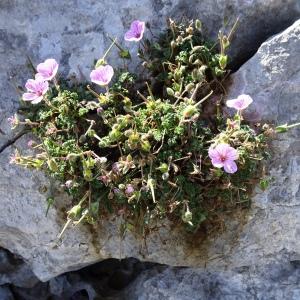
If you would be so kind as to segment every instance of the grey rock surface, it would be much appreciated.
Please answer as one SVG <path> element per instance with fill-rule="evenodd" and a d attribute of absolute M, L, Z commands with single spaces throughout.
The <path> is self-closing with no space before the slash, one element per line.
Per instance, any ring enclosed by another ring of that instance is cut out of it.
<path fill-rule="evenodd" d="M 13 294 L 8 286 L 0 286 L 0 299 L 3 300 L 15 300 L 14 296 L 13 295 Z"/>
<path fill-rule="evenodd" d="M 26 149 L 26 137 L 21 138 L 12 146 L 6 148 L 0 155 L 0 245 L 21 256 L 41 280 L 47 280 L 61 273 L 78 268 L 109 257 L 120 257 L 133 256 L 141 259 L 173 265 L 204 266 L 209 265 L 218 269 L 222 267 L 252 265 L 285 259 L 296 259 L 300 254 L 300 245 L 297 237 L 300 229 L 299 192 L 299 141 L 295 130 L 274 143 L 276 154 L 270 171 L 275 180 L 269 190 L 254 197 L 253 210 L 244 222 L 235 221 L 228 224 L 228 232 L 203 244 L 199 240 L 192 244 L 176 229 L 170 230 L 169 223 L 161 224 L 159 230 L 150 236 L 146 242 L 128 232 L 123 241 L 119 236 L 120 219 L 101 221 L 96 231 L 83 226 L 74 230 L 68 230 L 61 245 L 56 246 L 56 238 L 63 226 L 64 216 L 62 209 L 69 200 L 60 195 L 56 204 L 56 209 L 51 209 L 45 218 L 46 197 L 55 193 L 54 187 L 43 174 L 8 165 L 8 158 L 15 146 Z M 299 16 L 300 9 L 298 0 L 223 1 L 111 1 L 30 1 L 30 5 L 23 0 L 10 1 L 0 1 L 0 59 L 1 63 L 0 86 L 2 93 L 0 104 L 0 148 L 12 138 L 7 119 L 18 107 L 17 95 L 13 87 L 13 82 L 23 85 L 30 73 L 26 66 L 26 53 L 37 63 L 48 57 L 53 57 L 61 62 L 63 74 L 78 73 L 77 68 L 79 64 L 86 77 L 90 72 L 94 58 L 98 58 L 109 44 L 105 33 L 121 38 L 133 19 L 147 20 L 160 28 L 167 16 L 185 16 L 199 17 L 210 31 L 205 29 L 210 36 L 214 36 L 226 18 L 241 15 L 242 19 L 240 30 L 236 37 L 235 48 L 240 54 L 255 51 L 262 39 L 289 24 Z M 296 120 L 299 115 L 299 85 L 299 22 L 263 44 L 258 53 L 236 73 L 230 94 L 234 97 L 242 90 L 248 93 L 272 110 L 273 119 L 279 122 Z M 112 64 L 118 64 L 114 54 L 111 59 Z M 260 115 L 268 117 L 263 109 Z M 11 75 L 13 80 L 7 81 Z M 273 86 L 278 87 L 277 93 Z"/>
<path fill-rule="evenodd" d="M 282 265 L 277 263 L 263 266 L 247 267 L 226 271 L 213 271 L 202 269 L 157 267 L 146 271 L 139 276 L 126 290 L 119 294 L 117 299 L 144 300 L 213 300 L 256 300 L 283 299 L 298 300 L 300 297 L 300 270 L 299 261 L 294 261 Z"/>
<path fill-rule="evenodd" d="M 30 288 L 34 286 L 38 281 L 36 277 L 32 272 L 28 265 L 23 262 L 20 258 L 14 255 L 8 251 L 0 248 L 0 285 L 10 284 L 14 284 L 14 285 L 19 287 Z"/>

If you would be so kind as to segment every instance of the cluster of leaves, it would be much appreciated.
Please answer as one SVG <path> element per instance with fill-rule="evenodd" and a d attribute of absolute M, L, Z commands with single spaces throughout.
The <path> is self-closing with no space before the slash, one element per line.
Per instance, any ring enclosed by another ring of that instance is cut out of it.
<path fill-rule="evenodd" d="M 86 83 L 78 84 L 71 84 L 67 81 L 59 83 L 59 87 L 53 88 L 47 94 L 45 101 L 32 108 L 23 107 L 23 112 L 26 116 L 26 124 L 39 139 L 40 143 L 33 146 L 36 151 L 35 156 L 16 156 L 15 161 L 20 165 L 43 169 L 63 183 L 67 192 L 73 197 L 74 205 L 68 212 L 68 222 L 76 224 L 82 222 L 93 223 L 99 218 L 111 214 L 122 215 L 127 225 L 145 227 L 155 220 L 168 217 L 176 223 L 183 223 L 189 231 L 196 231 L 204 221 L 214 222 L 222 212 L 242 204 L 249 204 L 249 191 L 255 179 L 262 160 L 266 157 L 266 128 L 252 128 L 245 123 L 241 125 L 242 117 L 237 115 L 235 120 L 226 117 L 223 112 L 222 98 L 224 94 L 223 80 L 226 76 L 227 55 L 225 53 L 230 43 L 230 35 L 219 34 L 219 46 L 208 42 L 202 37 L 200 21 L 177 24 L 170 20 L 168 29 L 155 41 L 145 40 L 138 54 L 147 72 L 146 84 L 142 83 L 127 70 L 119 70 L 115 83 L 104 93 L 97 94 Z M 225 142 L 239 151 L 238 171 L 233 176 L 213 167 L 208 156 L 208 149 L 213 143 Z"/>

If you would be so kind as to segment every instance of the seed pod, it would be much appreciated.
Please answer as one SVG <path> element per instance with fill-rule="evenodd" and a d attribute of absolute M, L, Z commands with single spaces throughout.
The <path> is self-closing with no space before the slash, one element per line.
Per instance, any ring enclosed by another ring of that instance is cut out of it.
<path fill-rule="evenodd" d="M 73 219 L 81 214 L 81 210 L 82 208 L 80 204 L 74 206 L 71 208 L 72 209 L 68 211 L 68 218 Z"/>
<path fill-rule="evenodd" d="M 151 145 L 149 141 L 148 140 L 145 140 L 141 141 L 141 146 L 142 150 L 146 152 L 150 152 L 151 149 Z"/>
<path fill-rule="evenodd" d="M 186 90 L 189 92 L 193 90 L 195 86 L 194 83 L 190 83 L 186 86 Z"/>

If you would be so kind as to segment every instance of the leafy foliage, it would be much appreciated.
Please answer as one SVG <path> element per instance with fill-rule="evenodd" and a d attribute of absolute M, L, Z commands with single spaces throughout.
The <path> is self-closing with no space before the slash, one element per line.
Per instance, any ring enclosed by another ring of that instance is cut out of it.
<path fill-rule="evenodd" d="M 228 58 L 225 53 L 230 43 L 230 38 L 223 34 L 219 36 L 220 46 L 206 41 L 202 35 L 200 21 L 176 23 L 170 19 L 168 29 L 155 41 L 144 40 L 138 54 L 147 73 L 145 84 L 127 70 L 118 70 L 114 84 L 104 93 L 94 92 L 86 83 L 72 84 L 67 81 L 62 81 L 48 92 L 44 101 L 33 107 L 24 105 L 22 109 L 25 116 L 25 123 L 39 139 L 40 143 L 33 146 L 36 152 L 34 156 L 21 156 L 18 152 L 14 158 L 15 163 L 28 167 L 43 169 L 50 175 L 63 183 L 67 192 L 73 197 L 74 205 L 68 212 L 68 221 L 77 224 L 81 222 L 94 223 L 99 216 L 104 217 L 109 214 L 122 214 L 127 223 L 136 226 L 146 226 L 155 220 L 167 217 L 177 223 L 183 223 L 189 231 L 196 231 L 203 222 L 214 222 L 221 212 L 249 203 L 249 192 L 261 166 L 261 162 L 266 156 L 268 127 L 252 127 L 244 122 L 241 114 L 237 114 L 234 119 L 227 117 L 223 110 L 222 100 L 225 92 L 223 81 L 228 74 L 226 67 Z M 213 167 L 207 151 L 211 145 L 225 142 L 239 151 L 238 170 L 233 176 Z"/>

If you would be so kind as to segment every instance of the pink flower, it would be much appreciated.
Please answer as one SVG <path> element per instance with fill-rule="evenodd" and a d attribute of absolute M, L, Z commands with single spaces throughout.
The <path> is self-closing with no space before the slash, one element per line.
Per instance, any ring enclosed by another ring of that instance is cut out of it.
<path fill-rule="evenodd" d="M 37 70 L 38 72 L 36 75 L 36 79 L 51 80 L 54 78 L 57 73 L 59 65 L 56 61 L 55 59 L 49 58 L 51 59 L 47 59 L 42 63 L 41 63 L 37 66 Z"/>
<path fill-rule="evenodd" d="M 248 107 L 253 101 L 253 99 L 248 95 L 242 94 L 237 97 L 237 99 L 228 100 L 226 103 L 227 106 L 231 108 L 235 108 L 236 110 L 240 111 Z"/>
<path fill-rule="evenodd" d="M 27 90 L 27 93 L 24 93 L 22 98 L 26 101 L 30 101 L 34 104 L 39 103 L 43 98 L 49 87 L 48 82 L 43 81 L 45 80 L 38 79 L 32 80 L 34 79 L 30 79 L 26 82 L 25 86 Z"/>
<path fill-rule="evenodd" d="M 129 31 L 126 32 L 124 38 L 127 41 L 140 41 L 143 37 L 144 32 L 145 28 L 145 22 L 139 21 L 140 20 L 136 20 L 131 23 L 131 25 Z"/>
<path fill-rule="evenodd" d="M 114 74 L 114 72 L 113 68 L 109 65 L 104 65 L 106 66 L 101 65 L 101 66 L 91 72 L 90 75 L 91 81 L 101 86 L 106 86 L 111 80 Z"/>
<path fill-rule="evenodd" d="M 233 161 L 238 159 L 238 151 L 227 144 L 220 144 L 215 147 L 211 146 L 209 149 L 208 153 L 212 163 L 214 167 L 220 168 L 224 168 L 225 172 L 230 173 L 235 173 L 237 170 L 237 166 L 235 162 Z"/>

